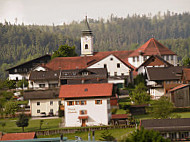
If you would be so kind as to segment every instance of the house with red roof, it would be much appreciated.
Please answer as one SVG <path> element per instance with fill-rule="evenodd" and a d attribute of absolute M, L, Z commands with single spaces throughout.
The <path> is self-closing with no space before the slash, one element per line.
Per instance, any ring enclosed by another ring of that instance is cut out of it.
<path fill-rule="evenodd" d="M 137 68 L 147 59 L 151 56 L 153 55 L 157 55 L 161 57 L 165 60 L 171 64 L 174 64 L 172 65 L 177 66 L 178 60 L 177 62 L 177 57 L 176 53 L 175 53 L 165 46 L 156 40 L 157 39 L 152 38 L 147 41 L 147 42 L 137 49 L 135 50 L 129 55 L 128 62 L 132 65 Z"/>
<path fill-rule="evenodd" d="M 59 98 L 63 100 L 62 102 L 63 102 L 65 113 L 65 126 L 68 127 L 92 126 L 107 125 L 111 118 L 111 113 L 110 108 L 111 110 L 110 101 L 110 97 L 112 96 L 113 84 L 106 83 L 102 83 L 100 84 L 86 84 L 66 85 L 62 85 L 60 89 Z"/>
<path fill-rule="evenodd" d="M 1 137 L 0 136 L 0 141 L 10 141 L 23 140 L 27 140 L 36 138 L 36 136 L 35 132 L 30 132 L 26 133 L 9 133 L 0 135 Z"/>

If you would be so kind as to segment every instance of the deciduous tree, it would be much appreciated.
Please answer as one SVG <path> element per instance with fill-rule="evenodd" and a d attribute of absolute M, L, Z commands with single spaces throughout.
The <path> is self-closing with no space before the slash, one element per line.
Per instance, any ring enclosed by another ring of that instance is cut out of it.
<path fill-rule="evenodd" d="M 19 118 L 17 122 L 16 121 L 16 125 L 19 127 L 22 127 L 22 131 L 24 132 L 24 127 L 27 127 L 29 123 L 28 122 L 29 120 L 27 116 L 23 113 L 19 115 Z"/>

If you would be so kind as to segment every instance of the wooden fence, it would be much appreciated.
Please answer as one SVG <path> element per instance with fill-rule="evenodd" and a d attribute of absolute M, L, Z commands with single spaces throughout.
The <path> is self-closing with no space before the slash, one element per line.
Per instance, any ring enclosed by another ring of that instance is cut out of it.
<path fill-rule="evenodd" d="M 136 125 L 116 125 L 112 126 L 103 126 L 93 127 L 89 127 L 73 128 L 69 128 L 71 129 L 67 128 L 61 129 L 52 130 L 36 131 L 36 135 L 38 136 L 43 135 L 43 136 L 50 135 L 62 134 L 67 133 L 67 134 L 69 133 L 84 132 L 92 131 L 101 130 L 117 129 L 132 128 L 136 127 L 134 126 Z"/>

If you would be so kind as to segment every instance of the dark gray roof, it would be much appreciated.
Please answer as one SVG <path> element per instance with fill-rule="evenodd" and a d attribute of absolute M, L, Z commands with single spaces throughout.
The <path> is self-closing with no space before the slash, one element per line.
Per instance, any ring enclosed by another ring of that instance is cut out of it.
<path fill-rule="evenodd" d="M 54 99 L 58 98 L 59 94 L 59 89 L 55 89 L 53 90 L 45 90 L 31 91 L 24 92 L 24 100 L 28 100 L 43 99 Z"/>
<path fill-rule="evenodd" d="M 141 120 L 141 126 L 145 128 L 146 129 L 152 129 L 157 130 L 162 132 L 175 131 L 190 131 L 190 118 L 178 118 L 174 119 L 155 119 Z"/>
<path fill-rule="evenodd" d="M 58 80 L 59 79 L 60 71 L 54 71 L 48 70 L 50 71 L 33 71 L 30 73 L 29 80 Z"/>
<path fill-rule="evenodd" d="M 182 67 L 180 66 L 171 66 L 169 67 L 147 67 L 146 69 L 148 80 L 155 81 L 161 80 L 159 81 L 168 80 L 180 80 L 182 75 Z"/>
<path fill-rule="evenodd" d="M 63 79 L 69 79 L 84 78 L 88 79 L 93 78 L 107 78 L 107 69 L 105 68 L 89 68 L 87 69 L 81 69 L 69 70 L 65 70 L 61 71 L 61 75 L 60 78 Z M 82 75 L 82 73 L 85 73 L 83 72 L 88 72 L 88 75 Z"/>

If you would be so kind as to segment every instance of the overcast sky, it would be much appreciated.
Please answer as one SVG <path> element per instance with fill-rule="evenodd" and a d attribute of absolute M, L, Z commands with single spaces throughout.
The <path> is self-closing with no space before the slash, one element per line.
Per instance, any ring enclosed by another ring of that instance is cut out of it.
<path fill-rule="evenodd" d="M 4 22 L 5 19 L 13 23 L 15 22 L 15 18 L 17 18 L 19 23 L 31 24 L 50 25 L 54 24 L 57 25 L 70 22 L 74 20 L 79 21 L 83 20 L 86 14 L 90 18 L 98 19 L 99 18 L 108 18 L 112 14 L 119 17 L 125 17 L 129 14 L 131 15 L 135 13 L 140 14 L 145 14 L 150 13 L 155 14 L 159 12 L 157 11 L 165 12 L 168 10 L 179 13 L 190 11 L 190 0 L 0 0 L 0 22 Z"/>

